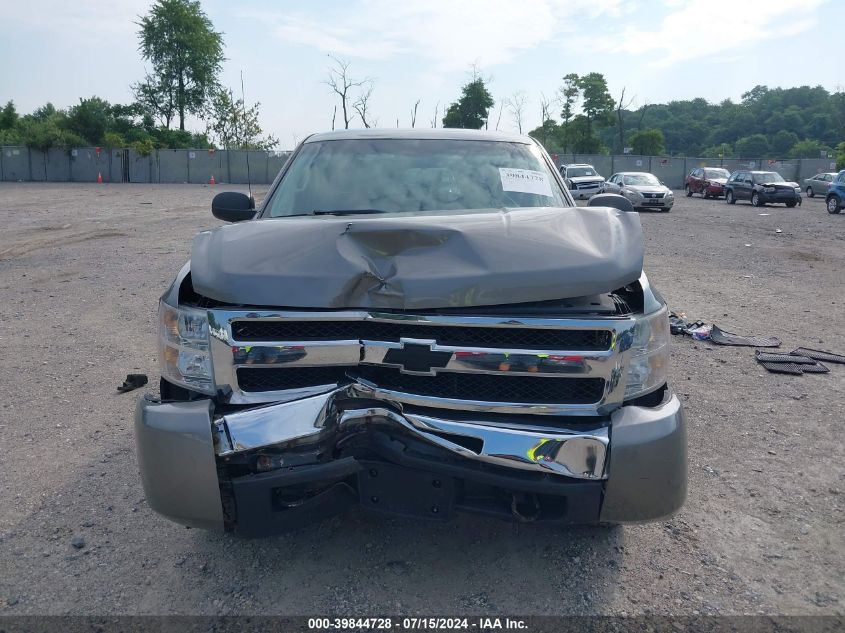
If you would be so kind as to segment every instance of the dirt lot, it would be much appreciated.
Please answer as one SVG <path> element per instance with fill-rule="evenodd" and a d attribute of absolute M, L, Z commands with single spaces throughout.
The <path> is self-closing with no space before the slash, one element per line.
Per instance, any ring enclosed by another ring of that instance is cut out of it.
<path fill-rule="evenodd" d="M 829 375 L 779 376 L 758 368 L 751 348 L 730 348 L 674 338 L 673 383 L 688 409 L 691 487 L 685 509 L 666 522 L 620 528 L 559 529 L 510 525 L 466 516 L 447 526 L 383 518 L 358 510 L 297 533 L 269 540 L 250 541 L 178 527 L 148 509 L 137 473 L 131 421 L 137 393 L 118 395 L 115 390 L 127 372 L 145 372 L 158 384 L 153 321 L 158 297 L 188 255 L 192 235 L 215 224 L 209 202 L 220 186 L 9 184 L 0 184 L 0 345 L 0 614 L 266 613 L 270 614 L 505 613 L 828 614 L 845 612 L 845 477 L 842 418 L 845 407 L 845 366 L 833 366 Z M 735 332 L 780 336 L 787 351 L 799 345 L 845 352 L 845 249 L 845 214 L 829 216 L 818 198 L 798 208 L 737 206 L 680 195 L 673 212 L 641 215 L 648 242 L 647 271 L 674 309 Z"/>

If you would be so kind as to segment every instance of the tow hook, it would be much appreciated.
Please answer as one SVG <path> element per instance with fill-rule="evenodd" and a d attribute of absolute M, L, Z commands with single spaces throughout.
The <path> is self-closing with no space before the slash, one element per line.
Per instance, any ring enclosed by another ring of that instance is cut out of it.
<path fill-rule="evenodd" d="M 533 522 L 540 516 L 540 506 L 538 498 L 535 494 L 517 493 L 512 493 L 511 508 L 513 516 L 521 522 Z"/>

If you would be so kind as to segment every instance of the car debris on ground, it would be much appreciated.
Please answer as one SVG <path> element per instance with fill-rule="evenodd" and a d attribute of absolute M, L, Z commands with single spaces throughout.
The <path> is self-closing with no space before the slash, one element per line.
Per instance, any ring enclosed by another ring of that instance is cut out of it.
<path fill-rule="evenodd" d="M 142 387 L 148 383 L 148 378 L 146 374 L 128 374 L 122 385 L 117 388 L 117 391 L 121 393 L 125 393 Z"/>
<path fill-rule="evenodd" d="M 819 361 L 823 361 L 845 365 L 845 355 L 827 351 L 799 347 L 788 353 L 773 353 L 755 349 L 755 360 L 769 372 L 796 375 L 801 375 L 805 373 L 827 373 L 831 370 Z M 684 313 L 670 312 L 670 333 L 676 335 L 688 335 L 697 340 L 707 340 L 719 345 L 759 347 L 773 348 L 781 346 L 781 341 L 775 337 L 743 336 L 722 330 L 714 324 L 708 324 L 700 320 L 688 322 Z"/>

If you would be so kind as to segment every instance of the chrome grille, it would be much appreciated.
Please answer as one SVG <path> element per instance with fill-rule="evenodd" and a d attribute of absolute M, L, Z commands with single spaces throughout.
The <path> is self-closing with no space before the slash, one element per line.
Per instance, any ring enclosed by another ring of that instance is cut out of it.
<path fill-rule="evenodd" d="M 398 314 L 361 311 L 327 311 L 321 312 L 224 310 L 215 308 L 208 310 L 216 389 L 235 405 L 292 400 L 319 393 L 339 385 L 356 383 L 373 392 L 373 397 L 402 404 L 463 410 L 548 415 L 604 415 L 621 404 L 624 390 L 623 369 L 635 322 L 631 317 L 588 318 L 496 317 Z"/>
<path fill-rule="evenodd" d="M 609 330 L 574 330 L 527 328 L 502 328 L 426 325 L 401 322 L 357 321 L 237 321 L 232 324 L 232 337 L 238 341 L 317 341 L 364 340 L 398 342 L 403 338 L 430 340 L 436 340 L 438 344 L 493 348 L 597 351 L 610 349 L 612 334 Z"/>
<path fill-rule="evenodd" d="M 275 368 L 238 368 L 237 375 L 239 384 L 244 391 L 259 392 L 302 388 L 307 386 L 342 383 L 350 378 L 362 378 L 377 385 L 383 389 L 439 398 L 488 402 L 533 403 L 562 403 L 583 404 L 594 403 L 601 399 L 604 389 L 604 380 L 600 378 L 547 377 L 501 374 L 440 373 L 431 376 L 426 376 L 404 374 L 393 368 L 362 365 L 358 367 L 312 367 L 283 369 Z"/>

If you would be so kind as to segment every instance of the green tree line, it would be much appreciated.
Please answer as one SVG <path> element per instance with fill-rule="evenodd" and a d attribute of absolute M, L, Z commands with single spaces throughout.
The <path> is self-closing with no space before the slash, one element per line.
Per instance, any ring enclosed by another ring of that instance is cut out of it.
<path fill-rule="evenodd" d="M 759 85 L 743 94 L 739 104 L 727 99 L 715 105 L 702 98 L 658 104 L 646 104 L 634 109 L 626 108 L 611 98 L 600 72 L 585 76 L 567 75 L 558 93 L 561 106 L 560 123 L 551 118 L 529 133 L 553 150 L 578 153 L 622 153 L 626 147 L 636 154 L 754 158 L 818 158 L 828 154 L 845 155 L 845 92 L 830 93 L 822 87 L 771 88 Z"/>
<path fill-rule="evenodd" d="M 565 74 L 553 100 L 541 99 L 542 124 L 528 133 L 551 151 L 564 153 L 601 154 L 630 152 L 635 154 L 715 157 L 766 158 L 814 158 L 836 156 L 840 170 L 845 166 L 845 92 L 830 93 L 822 87 L 771 88 L 759 85 L 744 93 L 739 104 L 727 99 L 715 105 L 702 98 L 658 104 L 645 104 L 633 110 L 624 98 L 625 90 L 616 101 L 610 94 L 605 77 L 601 73 L 592 72 L 581 76 L 574 73 Z M 471 80 L 463 87 L 460 98 L 449 106 L 442 121 L 443 127 L 491 128 L 498 129 L 502 106 L 510 104 L 508 100 L 500 101 L 500 115 L 492 124 L 490 114 L 496 103 L 484 79 L 474 69 Z M 555 105 L 559 113 L 559 120 L 554 117 Z"/>
<path fill-rule="evenodd" d="M 113 104 L 97 96 L 80 99 L 78 104 L 62 109 L 48 103 L 22 116 L 11 99 L 0 110 L 0 145 L 24 145 L 44 151 L 53 148 L 66 149 L 83 146 L 130 147 L 145 156 L 157 148 L 178 148 L 271 149 L 279 143 L 276 138 L 264 136 L 258 121 L 260 103 L 247 108 L 242 99 L 235 99 L 232 89 L 220 85 L 219 76 L 225 56 L 223 34 L 216 31 L 197 0 L 157 0 L 139 23 L 139 50 L 150 67 L 143 80 L 131 85 L 135 100 L 128 104 Z M 205 124 L 205 131 L 186 130 L 186 118 L 191 114 Z"/>

